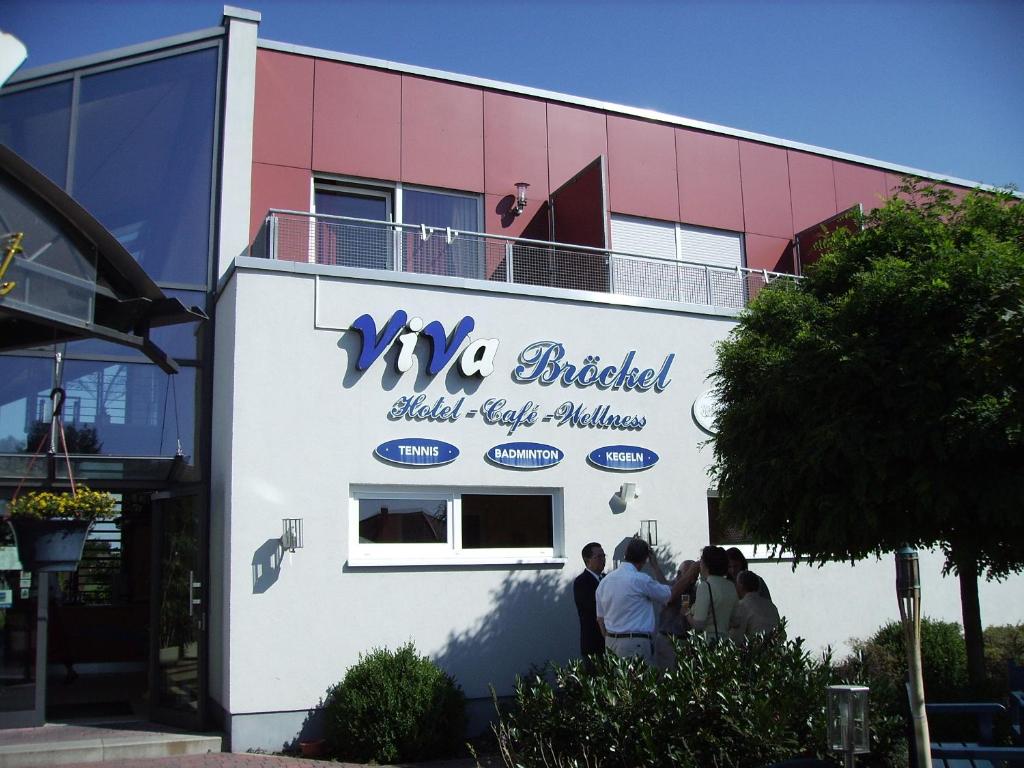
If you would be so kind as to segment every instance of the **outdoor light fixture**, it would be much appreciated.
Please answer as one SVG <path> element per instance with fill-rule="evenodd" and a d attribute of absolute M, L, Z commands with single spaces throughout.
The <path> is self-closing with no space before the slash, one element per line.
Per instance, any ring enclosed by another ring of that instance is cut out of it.
<path fill-rule="evenodd" d="M 530 185 L 526 182 L 520 181 L 515 183 L 516 189 L 516 196 L 515 201 L 510 212 L 515 216 L 519 216 L 525 210 L 527 203 L 527 190 Z"/>
<path fill-rule="evenodd" d="M 303 548 L 303 520 L 296 518 L 286 518 L 282 520 L 282 528 L 281 545 L 282 549 L 294 553 L 296 549 Z"/>
<path fill-rule="evenodd" d="M 917 551 L 906 545 L 895 553 L 896 573 L 896 587 L 908 665 L 911 717 L 914 729 L 917 762 L 918 768 L 931 768 L 930 737 L 926 715 L 920 646 L 921 630 L 921 596 L 919 563 Z"/>
<path fill-rule="evenodd" d="M 640 525 L 640 538 L 647 542 L 651 547 L 658 546 L 658 525 L 657 520 L 641 520 Z"/>
<path fill-rule="evenodd" d="M 855 765 L 854 755 L 870 752 L 868 711 L 869 707 L 868 698 L 869 688 L 863 686 L 845 685 L 827 687 L 827 730 L 828 746 L 831 751 L 843 753 L 845 766 L 851 768 Z"/>

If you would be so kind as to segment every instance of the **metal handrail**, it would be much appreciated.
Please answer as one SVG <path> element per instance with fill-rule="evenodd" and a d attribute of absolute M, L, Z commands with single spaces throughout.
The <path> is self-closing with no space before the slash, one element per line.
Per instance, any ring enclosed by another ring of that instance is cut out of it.
<path fill-rule="evenodd" d="M 571 244 L 387 221 L 271 208 L 254 242 L 251 254 L 272 259 L 284 259 L 376 270 L 438 275 L 519 284 L 537 285 L 732 308 L 743 307 L 762 286 L 779 279 L 798 280 L 798 276 L 738 266 L 728 266 Z"/>
<path fill-rule="evenodd" d="M 458 230 L 451 230 L 457 234 L 472 237 L 507 241 L 519 245 L 530 245 L 542 247 L 587 252 L 607 256 L 621 256 L 652 261 L 658 261 L 678 266 L 709 267 L 725 271 L 739 270 L 744 273 L 765 275 L 771 280 L 777 278 L 790 279 L 799 277 L 791 274 L 744 267 L 727 267 L 699 262 L 681 260 L 660 256 L 553 241 L 545 241 L 497 234 Z M 345 223 L 368 224 L 402 230 L 420 231 L 424 227 L 428 233 L 445 232 L 445 228 L 344 216 L 283 209 L 269 209 L 265 222 L 269 222 L 274 215 L 281 214 L 300 216 L 316 220 L 334 220 Z"/>

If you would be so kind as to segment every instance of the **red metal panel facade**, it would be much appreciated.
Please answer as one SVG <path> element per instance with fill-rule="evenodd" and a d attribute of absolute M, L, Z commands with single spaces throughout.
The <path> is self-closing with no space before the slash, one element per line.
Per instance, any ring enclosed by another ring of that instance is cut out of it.
<path fill-rule="evenodd" d="M 788 159 L 793 228 L 798 232 L 817 223 L 829 218 L 837 213 L 834 176 L 832 162 L 829 158 L 796 151 L 788 150 Z"/>
<path fill-rule="evenodd" d="M 398 74 L 318 59 L 316 63 L 313 109 L 312 167 L 318 171 L 380 179 L 399 179 L 401 171 L 401 101 L 402 79 Z"/>
<path fill-rule="evenodd" d="M 865 212 L 872 210 L 880 205 L 887 194 L 885 173 L 879 170 L 856 164 L 840 161 L 832 161 L 836 187 L 836 201 L 838 210 L 845 210 L 859 203 L 863 206 Z"/>
<path fill-rule="evenodd" d="M 779 271 L 788 272 L 792 271 L 792 243 L 790 239 L 766 236 L 748 233 L 745 238 L 745 246 L 747 266 L 754 269 L 765 269 L 769 271 Z"/>
<path fill-rule="evenodd" d="M 736 139 L 687 129 L 676 129 L 675 136 L 676 142 L 680 221 L 701 226 L 739 231 L 743 231 L 743 206 L 739 160 L 739 143 Z"/>
<path fill-rule="evenodd" d="M 607 123 L 605 114 L 590 110 L 558 104 L 548 103 L 547 108 L 548 152 L 549 180 L 551 189 L 556 189 L 578 173 L 598 156 L 608 154 Z"/>
<path fill-rule="evenodd" d="M 545 103 L 537 100 L 484 91 L 484 152 L 485 192 L 494 195 L 515 195 L 517 181 L 525 181 L 530 184 L 529 200 L 542 201 L 548 197 L 547 136 Z"/>
<path fill-rule="evenodd" d="M 548 196 L 602 155 L 607 161 L 609 211 L 745 233 L 748 266 L 777 270 L 791 263 L 789 244 L 795 233 L 859 202 L 869 211 L 897 188 L 901 175 L 878 168 L 744 139 L 446 81 L 263 49 L 257 52 L 253 161 L 252 230 L 255 234 L 268 207 L 308 210 L 311 174 L 323 173 L 483 193 L 486 232 L 543 239 L 551 237 Z M 508 211 L 517 180 L 530 183 L 529 204 L 524 214 L 514 218 Z"/>
<path fill-rule="evenodd" d="M 483 94 L 481 89 L 410 76 L 403 76 L 402 97 L 402 146 L 401 181 L 481 193 L 484 185 L 483 140 Z"/>
<path fill-rule="evenodd" d="M 269 163 L 309 169 L 311 161 L 311 143 L 313 112 L 313 82 L 314 62 L 312 58 L 258 49 L 256 66 L 255 115 L 253 130 L 253 162 L 258 163 Z"/>
<path fill-rule="evenodd" d="M 787 154 L 786 149 L 740 140 L 739 144 L 745 227 L 747 232 L 791 239 L 794 232 L 792 221 Z"/>
<path fill-rule="evenodd" d="M 612 212 L 673 221 L 677 219 L 679 211 L 674 128 L 642 120 L 609 115 L 608 121 L 609 193 Z"/>
<path fill-rule="evenodd" d="M 311 198 L 311 172 L 307 169 L 300 169 L 254 162 L 252 178 L 252 194 L 250 240 L 255 237 L 269 209 L 273 208 L 289 210 L 304 211 L 310 210 Z"/>

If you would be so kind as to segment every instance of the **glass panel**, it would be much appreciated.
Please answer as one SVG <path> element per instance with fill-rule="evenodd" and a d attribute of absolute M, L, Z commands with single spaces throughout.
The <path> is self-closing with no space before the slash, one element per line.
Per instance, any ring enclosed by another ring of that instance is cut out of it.
<path fill-rule="evenodd" d="M 4 522 L 0 526 L 0 711 L 7 712 L 32 710 L 36 703 L 36 693 L 37 595 L 36 584 L 31 574 L 21 572 L 13 534 L 9 526 Z"/>
<path fill-rule="evenodd" d="M 183 367 L 178 374 L 169 375 L 152 365 L 70 360 L 64 368 L 64 388 L 66 392 L 64 423 L 69 452 L 127 456 L 174 456 L 179 440 L 185 456 L 194 456 L 196 368 Z M 49 389 L 37 395 L 41 398 L 48 397 Z"/>
<path fill-rule="evenodd" d="M 70 80 L 61 83 L 4 95 L 0 99 L 0 143 L 5 144 L 61 188 L 65 188 L 67 172 L 67 160 L 72 84 Z"/>
<path fill-rule="evenodd" d="M 120 240 L 154 280 L 202 285 L 207 284 L 217 60 L 217 50 L 213 48 L 82 78 L 72 194 Z"/>
<path fill-rule="evenodd" d="M 422 500 L 400 499 L 359 499 L 359 535 L 361 543 L 415 544 L 422 543 L 447 543 L 447 501 L 442 499 Z"/>
<path fill-rule="evenodd" d="M 462 545 L 464 549 L 493 548 L 553 548 L 552 500 L 548 495 L 487 495 L 463 494 L 462 498 Z"/>
<path fill-rule="evenodd" d="M 201 633 L 201 618 L 199 570 L 198 515 L 193 496 L 158 502 L 161 531 L 159 551 L 160 580 L 158 585 L 158 669 L 156 689 L 156 706 L 190 715 L 198 713 L 200 693 L 199 640 Z"/>
<path fill-rule="evenodd" d="M 391 268 L 390 229 L 386 226 L 354 222 L 318 221 L 316 227 L 316 263 L 376 269 L 387 269 Z M 389 199 L 386 195 L 360 194 L 352 192 L 318 190 L 315 195 L 316 213 L 384 221 L 389 219 Z"/>
<path fill-rule="evenodd" d="M 200 321 L 151 329 L 150 339 L 159 347 L 179 362 L 198 359 L 198 336 L 201 326 Z M 70 358 L 79 355 L 100 355 L 112 357 L 134 357 L 142 361 L 149 360 L 142 352 L 132 347 L 94 339 L 67 343 L 67 353 Z M 205 311 L 206 294 L 202 292 L 162 289 L 164 294 L 169 297 L 177 298 L 187 307 L 197 306 Z"/>
<path fill-rule="evenodd" d="M 403 238 L 404 250 L 404 270 L 414 272 L 484 279 L 483 242 L 477 238 L 456 236 L 450 243 L 445 229 L 450 228 L 459 232 L 479 232 L 479 202 L 476 198 L 418 190 L 404 190 L 402 220 L 407 224 L 423 225 L 440 229 L 424 240 L 419 233 L 405 233 Z"/>
<path fill-rule="evenodd" d="M 49 396 L 52 385 L 53 359 L 16 356 L 0 356 L 0 453 L 18 453 L 36 450 L 42 435 L 37 424 L 49 422 L 51 402 Z M 33 441 L 28 439 L 30 435 L 34 436 Z"/>
<path fill-rule="evenodd" d="M 4 276 L 4 282 L 13 282 L 11 289 L 0 298 L 0 304 L 32 313 L 80 323 L 92 321 L 97 270 L 95 253 L 83 251 L 76 240 L 69 238 L 68 233 L 55 214 L 40 205 L 36 199 L 27 197 L 4 176 L 0 175 L 0 235 L 17 232 L 25 234 L 21 244 L 22 251 L 15 256 Z M 0 243 L 0 259 L 14 243 L 5 236 Z"/>

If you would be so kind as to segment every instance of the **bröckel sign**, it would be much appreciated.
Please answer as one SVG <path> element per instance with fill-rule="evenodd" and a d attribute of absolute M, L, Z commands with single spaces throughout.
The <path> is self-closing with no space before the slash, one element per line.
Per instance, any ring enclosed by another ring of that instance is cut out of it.
<path fill-rule="evenodd" d="M 488 460 L 500 466 L 519 469 L 539 469 L 553 466 L 559 463 L 564 457 L 564 452 L 557 448 L 549 445 L 530 442 L 514 442 L 497 445 L 487 451 L 486 456 Z"/>
<path fill-rule="evenodd" d="M 403 438 L 385 442 L 377 446 L 374 452 L 380 458 L 393 463 L 411 466 L 434 466 L 446 464 L 455 460 L 459 455 L 459 449 L 451 444 L 438 440 L 423 438 Z"/>
<path fill-rule="evenodd" d="M 588 461 L 600 468 L 617 471 L 640 471 L 654 466 L 659 459 L 659 455 L 649 449 L 637 446 L 623 445 L 602 446 L 588 454 Z"/>

